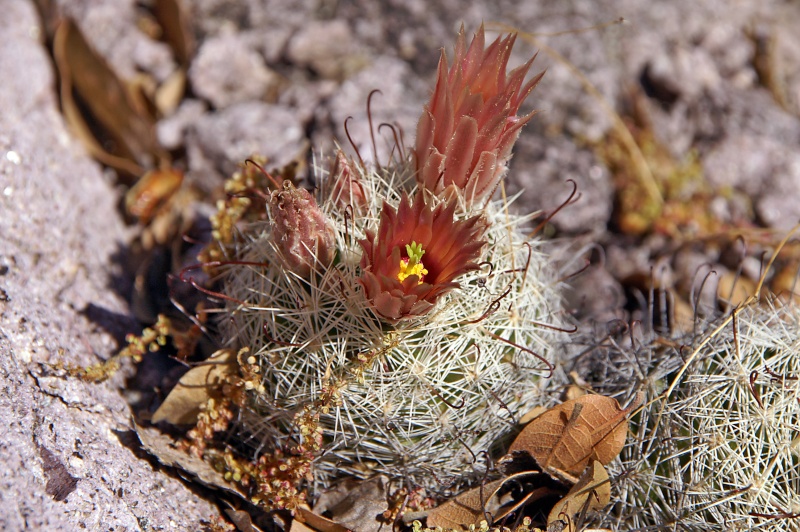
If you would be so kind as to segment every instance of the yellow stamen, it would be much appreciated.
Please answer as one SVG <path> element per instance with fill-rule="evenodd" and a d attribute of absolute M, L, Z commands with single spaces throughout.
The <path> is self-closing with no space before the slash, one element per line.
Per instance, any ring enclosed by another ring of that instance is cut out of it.
<path fill-rule="evenodd" d="M 397 276 L 398 280 L 402 282 L 408 277 L 414 275 L 418 277 L 419 285 L 423 282 L 424 275 L 429 272 L 420 261 L 425 252 L 420 244 L 413 242 L 410 245 L 406 245 L 406 251 L 409 258 L 400 260 L 400 268 Z"/>

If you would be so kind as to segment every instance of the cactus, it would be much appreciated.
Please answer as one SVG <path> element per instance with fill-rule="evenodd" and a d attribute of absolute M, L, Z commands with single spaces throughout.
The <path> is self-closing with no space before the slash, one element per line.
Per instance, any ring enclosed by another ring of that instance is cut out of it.
<path fill-rule="evenodd" d="M 639 354 L 619 344 L 608 352 L 606 363 L 631 369 L 629 382 L 624 385 L 621 371 L 610 386 L 625 395 L 627 388 L 639 386 L 648 390 L 650 402 L 631 422 L 632 434 L 611 477 L 617 493 L 615 507 L 599 524 L 621 530 L 744 530 L 796 530 L 800 500 L 800 307 L 765 295 L 760 299 L 700 328 L 705 330 L 685 346 L 665 347 L 662 340 L 638 345 Z"/>
<path fill-rule="evenodd" d="M 483 28 L 468 49 L 462 28 L 450 73 L 443 57 L 433 102 L 423 111 L 416 151 L 398 156 L 389 166 L 368 166 L 337 153 L 328 172 L 313 164 L 316 195 L 273 181 L 274 192 L 266 193 L 266 179 L 255 195 L 266 199 L 266 218 L 232 204 L 230 215 L 223 209 L 217 219 L 235 222 L 238 233 L 212 243 L 214 260 L 206 265 L 219 281 L 225 305 L 219 322 L 229 349 L 242 349 L 260 382 L 243 387 L 245 399 L 238 402 L 236 451 L 256 454 L 247 464 L 226 451 L 222 467 L 257 485 L 255 498 L 274 508 L 295 509 L 306 497 L 305 489 L 326 488 L 343 475 L 365 478 L 381 473 L 434 495 L 447 495 L 487 473 L 487 452 L 514 429 L 521 416 L 542 403 L 542 377 L 548 377 L 562 317 L 555 270 L 538 240 L 527 235 L 533 215 L 521 216 L 508 212 L 513 199 L 492 201 L 489 197 L 501 178 L 520 128 L 533 115 L 516 116 L 518 108 L 541 76 L 523 85 L 530 62 L 505 75 L 513 37 L 499 38 L 484 51 Z M 447 168 L 445 184 L 436 180 L 436 168 Z M 447 120 L 466 125 L 453 133 Z M 449 143 L 442 145 L 443 135 L 453 134 Z M 233 176 L 234 184 L 246 182 L 241 176 Z"/>
<path fill-rule="evenodd" d="M 363 477 L 381 472 L 439 492 L 452 479 L 467 481 L 482 473 L 481 453 L 513 428 L 519 416 L 541 403 L 538 378 L 547 375 L 555 333 L 541 324 L 559 324 L 559 300 L 553 271 L 538 242 L 529 240 L 522 229 L 529 218 L 507 214 L 505 202 L 491 202 L 479 213 L 453 214 L 451 202 L 420 191 L 415 201 L 426 201 L 435 212 L 446 206 L 456 221 L 431 228 L 441 237 L 439 245 L 420 250 L 420 242 L 410 242 L 409 261 L 418 260 L 432 272 L 435 259 L 448 246 L 471 246 L 475 260 L 462 259 L 462 273 L 429 303 L 423 313 L 387 317 L 362 287 L 364 242 L 374 237 L 384 211 L 402 203 L 406 193 L 418 194 L 409 163 L 385 171 L 356 167 L 360 184 L 370 201 L 362 216 L 354 209 L 340 208 L 323 181 L 319 209 L 333 229 L 336 253 L 332 262 L 315 261 L 307 278 L 286 268 L 272 221 L 254 222 L 245 229 L 235 255 L 238 263 L 225 266 L 224 292 L 231 300 L 225 313 L 229 342 L 249 347 L 261 366 L 263 392 L 251 392 L 241 419 L 244 428 L 267 447 L 286 447 L 297 438 L 296 415 L 307 407 L 315 411 L 323 432 L 323 451 L 314 464 L 316 485 L 325 486 L 342 473 Z M 470 223 L 477 215 L 485 226 L 484 242 L 449 240 L 448 228 Z M 412 273 L 396 284 L 421 285 L 424 280 Z M 398 213 L 400 226 L 407 224 L 402 209 Z"/>

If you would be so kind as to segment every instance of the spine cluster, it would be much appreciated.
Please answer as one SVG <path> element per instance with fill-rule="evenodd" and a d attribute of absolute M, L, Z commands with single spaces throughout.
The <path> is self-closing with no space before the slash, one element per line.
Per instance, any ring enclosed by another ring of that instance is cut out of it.
<path fill-rule="evenodd" d="M 632 434 L 622 453 L 612 484 L 618 492 L 613 510 L 604 520 L 603 525 L 622 530 L 796 530 L 800 504 L 800 308 L 764 295 L 761 300 L 701 326 L 702 332 L 695 337 L 666 346 L 663 341 L 639 345 L 636 352 L 624 345 L 606 348 L 605 364 L 597 359 L 597 368 L 609 363 L 616 368 L 605 371 L 608 392 L 628 393 L 630 386 L 646 390 L 649 401 L 631 423 Z"/>

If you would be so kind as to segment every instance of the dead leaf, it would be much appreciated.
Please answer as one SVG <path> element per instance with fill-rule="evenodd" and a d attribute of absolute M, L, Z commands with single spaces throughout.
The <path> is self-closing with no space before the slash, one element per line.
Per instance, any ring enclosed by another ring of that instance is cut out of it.
<path fill-rule="evenodd" d="M 514 481 L 518 482 L 517 487 L 504 495 L 501 499 L 502 506 L 493 518 L 495 522 L 506 520 L 510 515 L 542 499 L 555 496 L 562 496 L 567 492 L 566 485 L 555 480 L 549 475 L 536 470 L 515 473 L 507 476 L 502 480 L 504 484 Z M 544 512 L 547 508 L 542 508 L 540 503 L 539 509 Z"/>
<path fill-rule="evenodd" d="M 235 505 L 225 498 L 220 497 L 219 500 L 225 507 L 222 509 L 239 532 L 263 532 L 269 530 L 275 530 L 279 518 L 272 514 L 255 505 L 249 504 L 253 501 L 242 501 L 237 499 Z M 285 530 L 286 526 L 277 529 Z"/>
<path fill-rule="evenodd" d="M 390 508 L 386 497 L 389 479 L 385 476 L 378 476 L 368 480 L 347 479 L 338 484 L 332 489 L 320 494 L 313 508 L 314 513 L 329 515 L 331 520 L 357 532 L 375 532 L 388 527 L 381 516 Z"/>
<path fill-rule="evenodd" d="M 293 523 L 292 529 L 294 529 L 294 522 L 298 521 L 302 524 L 312 528 L 318 532 L 352 532 L 350 529 L 335 522 L 319 515 L 306 508 L 301 507 L 297 509 Z"/>
<path fill-rule="evenodd" d="M 564 393 L 564 398 L 567 400 L 574 400 L 586 395 L 587 395 L 586 388 L 580 385 L 576 384 L 570 384 L 566 389 Z"/>
<path fill-rule="evenodd" d="M 481 521 L 488 520 L 490 525 L 493 518 L 500 506 L 496 493 L 503 484 L 505 480 L 497 480 L 472 489 L 444 503 L 430 511 L 427 518 L 427 526 L 431 528 L 440 527 L 444 529 L 452 529 L 467 528 L 471 525 L 479 525 Z"/>
<path fill-rule="evenodd" d="M 671 297 L 672 304 L 671 331 L 679 337 L 691 333 L 694 327 L 695 317 L 695 311 L 689 303 L 673 290 L 670 290 L 669 293 Z"/>
<path fill-rule="evenodd" d="M 790 259 L 786 264 L 775 273 L 771 283 L 771 289 L 773 293 L 784 299 L 794 302 L 800 302 L 800 284 L 798 284 L 797 274 L 800 269 L 800 261 L 797 259 Z"/>
<path fill-rule="evenodd" d="M 184 68 L 188 67 L 192 55 L 194 51 L 195 44 L 184 6 L 182 0 L 156 0 L 153 6 L 153 13 L 162 29 L 165 40 L 170 44 L 178 61 Z"/>
<path fill-rule="evenodd" d="M 595 459 L 606 465 L 619 454 L 624 444 L 628 427 L 627 416 L 639 403 L 639 399 L 627 409 L 623 410 L 615 399 L 598 395 L 587 395 L 563 403 L 538 416 L 526 426 L 509 448 L 509 455 L 521 452 L 528 452 L 544 470 L 550 473 L 556 470 L 576 476 L 582 473 L 591 459 Z"/>
<path fill-rule="evenodd" d="M 169 116 L 173 114 L 182 100 L 186 89 L 186 74 L 184 70 L 178 69 L 171 73 L 157 89 L 154 96 L 154 101 L 157 111 L 163 116 Z"/>
<path fill-rule="evenodd" d="M 239 510 L 232 508 L 225 508 L 224 512 L 236 527 L 239 532 L 260 532 L 258 528 L 253 525 L 251 517 L 249 513 L 243 510 Z"/>
<path fill-rule="evenodd" d="M 519 422 L 520 425 L 526 425 L 542 414 L 547 411 L 547 408 L 543 406 L 536 406 L 523 415 L 520 419 Z"/>
<path fill-rule="evenodd" d="M 293 519 L 289 531 L 290 532 L 316 532 L 314 529 L 308 526 L 304 523 L 297 519 Z"/>
<path fill-rule="evenodd" d="M 557 521 L 566 521 L 567 525 L 565 529 L 571 532 L 576 532 L 577 518 L 589 511 L 603 509 L 610 501 L 611 496 L 609 476 L 602 464 L 598 461 L 592 460 L 576 483 L 563 499 L 557 503 L 550 512 L 548 518 L 548 528 Z"/>
<path fill-rule="evenodd" d="M 166 154 L 160 147 L 156 138 L 154 118 L 127 86 L 100 55 L 91 48 L 78 27 L 72 20 L 66 19 L 59 24 L 54 36 L 53 51 L 60 77 L 62 107 L 65 117 L 92 154 L 103 163 L 133 175 L 140 175 L 143 167 L 153 167 L 157 160 L 166 159 Z M 91 116 L 91 122 L 97 122 L 110 138 L 111 144 L 102 145 L 88 124 L 76 99 L 76 94 Z"/>
<path fill-rule="evenodd" d="M 102 147 L 84 118 L 72 92 L 70 77 L 64 68 L 59 67 L 60 79 L 60 97 L 63 115 L 71 131 L 82 143 L 92 157 L 104 164 L 132 176 L 139 176 L 144 170 L 140 165 L 126 157 L 114 155 L 108 152 Z M 59 61 L 58 48 L 54 45 L 54 54 L 58 65 Z"/>
<path fill-rule="evenodd" d="M 196 422 L 201 405 L 205 404 L 209 398 L 216 397 L 220 394 L 222 385 L 226 383 L 226 378 L 237 373 L 238 365 L 234 351 L 229 349 L 223 349 L 216 352 L 204 363 L 189 370 L 180 380 L 154 414 L 151 421 L 155 423 L 166 421 L 172 424 L 191 424 Z"/>
<path fill-rule="evenodd" d="M 144 427 L 134 423 L 134 428 L 144 449 L 157 458 L 159 462 L 168 467 L 175 467 L 187 472 L 196 478 L 201 483 L 209 487 L 222 490 L 226 492 L 249 501 L 249 497 L 235 485 L 225 480 L 223 475 L 202 459 L 189 454 L 177 448 L 176 443 L 174 439 L 155 428 Z"/>
<path fill-rule="evenodd" d="M 755 293 L 756 285 L 752 280 L 743 277 L 736 273 L 728 271 L 723 274 L 720 278 L 717 287 L 717 298 L 721 301 L 733 307 L 737 307 Z"/>

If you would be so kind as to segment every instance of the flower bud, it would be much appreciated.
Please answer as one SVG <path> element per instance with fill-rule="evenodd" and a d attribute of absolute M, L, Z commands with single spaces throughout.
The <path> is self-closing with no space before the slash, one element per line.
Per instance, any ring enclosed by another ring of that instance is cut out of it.
<path fill-rule="evenodd" d="M 326 268 L 332 262 L 335 252 L 335 241 L 333 229 L 311 194 L 307 190 L 295 187 L 289 180 L 283 182 L 283 189 L 273 192 L 267 205 L 273 225 L 272 238 L 286 269 L 304 278 L 309 278 L 312 270 L 316 264 Z"/>
<path fill-rule="evenodd" d="M 329 180 L 331 184 L 330 193 L 330 197 L 338 209 L 343 209 L 350 205 L 357 211 L 363 211 L 367 205 L 367 200 L 366 191 L 357 172 L 354 168 L 355 163 L 346 156 L 342 150 L 338 150 L 332 164 Z"/>

